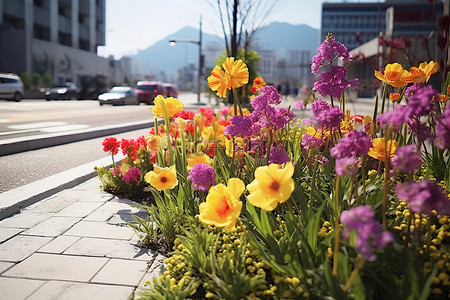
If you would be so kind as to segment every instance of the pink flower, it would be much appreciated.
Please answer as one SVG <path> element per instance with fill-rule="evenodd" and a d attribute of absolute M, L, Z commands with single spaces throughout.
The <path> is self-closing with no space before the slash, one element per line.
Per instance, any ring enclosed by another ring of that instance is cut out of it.
<path fill-rule="evenodd" d="M 125 174 L 123 174 L 123 176 L 122 180 L 126 183 L 130 183 L 131 181 L 138 182 L 140 181 L 141 172 L 138 168 L 134 167 L 130 167 L 127 173 Z"/>

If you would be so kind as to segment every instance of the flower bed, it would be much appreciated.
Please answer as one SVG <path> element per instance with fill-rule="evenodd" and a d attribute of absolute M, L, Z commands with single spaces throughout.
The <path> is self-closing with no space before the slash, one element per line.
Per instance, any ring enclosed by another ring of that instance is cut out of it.
<path fill-rule="evenodd" d="M 254 80 L 252 112 L 241 108 L 235 89 L 248 82 L 248 71 L 243 61 L 228 57 L 222 67 L 216 66 L 208 79 L 209 86 L 221 98 L 233 91 L 235 106 L 218 111 L 200 108 L 198 114 L 182 110 L 183 106 L 177 99 L 156 97 L 153 112 L 157 118 L 149 135 L 133 140 L 104 139 L 104 150 L 114 156 L 120 149 L 127 158 L 110 169 L 97 168 L 104 189 L 119 195 L 140 199 L 150 216 L 130 225 L 140 232 L 143 243 L 166 254 L 166 271 L 138 296 L 143 299 L 415 299 L 442 299 L 450 296 L 450 201 L 448 195 L 450 188 L 449 148 L 450 136 L 449 76 L 439 92 L 427 85 L 428 79 L 438 71 L 438 63 L 431 62 L 406 70 L 399 64 L 388 64 L 383 73 L 375 71 L 375 76 L 384 82 L 383 97 L 375 99 L 373 116 L 350 115 L 345 108 L 344 90 L 357 85 L 357 79 L 346 80 L 346 68 L 335 64 L 338 57 L 348 62 L 352 57 L 344 46 L 329 36 L 322 44 L 313 60 L 312 71 L 320 76 L 313 89 L 331 101 L 317 100 L 311 104 L 312 119 L 296 120 L 291 110 L 278 107 L 282 100 L 276 89 L 259 78 Z M 386 100 L 394 103 L 394 110 L 384 111 Z M 388 94 L 388 85 L 396 88 L 396 93 Z M 158 125 L 157 119 L 163 119 L 165 124 Z"/>

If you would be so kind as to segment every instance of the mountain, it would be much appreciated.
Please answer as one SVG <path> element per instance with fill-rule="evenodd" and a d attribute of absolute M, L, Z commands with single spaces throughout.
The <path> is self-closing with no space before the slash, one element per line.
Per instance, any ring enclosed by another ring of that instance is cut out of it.
<path fill-rule="evenodd" d="M 136 55 L 132 56 L 136 63 L 140 65 L 143 73 L 156 75 L 163 71 L 170 77 L 174 77 L 178 69 L 190 63 L 197 65 L 198 59 L 198 45 L 191 43 L 182 42 L 178 43 L 174 46 L 169 45 L 169 39 L 190 40 L 198 40 L 198 29 L 187 26 L 178 31 L 156 42 L 151 46 L 143 50 L 139 51 Z M 257 47 L 261 49 L 273 50 L 280 54 L 289 49 L 310 50 L 315 54 L 319 41 L 319 34 L 318 30 L 307 25 L 294 25 L 287 23 L 279 22 L 275 22 L 258 30 L 254 38 L 254 42 Z M 223 38 L 203 32 L 202 37 L 203 53 L 208 54 L 205 50 L 206 45 L 213 43 L 217 44 L 219 48 L 224 46 Z M 209 57 L 205 60 L 214 61 L 214 59 Z"/>
<path fill-rule="evenodd" d="M 294 25 L 282 22 L 274 22 L 258 30 L 255 35 L 255 43 L 258 48 L 270 50 L 279 50 L 296 49 L 316 51 L 319 43 L 319 30 L 304 24 L 298 25 Z"/>

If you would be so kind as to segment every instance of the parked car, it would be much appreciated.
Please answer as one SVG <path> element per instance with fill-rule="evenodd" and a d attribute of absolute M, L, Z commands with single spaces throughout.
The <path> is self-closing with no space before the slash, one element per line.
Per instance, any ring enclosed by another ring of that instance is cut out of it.
<path fill-rule="evenodd" d="M 64 99 L 69 100 L 74 98 L 75 99 L 79 99 L 79 96 L 80 90 L 76 84 L 72 82 L 66 82 L 66 83 L 58 85 L 53 86 L 53 87 L 46 90 L 45 93 L 45 97 L 47 101 L 51 100 Z"/>
<path fill-rule="evenodd" d="M 135 91 L 138 96 L 139 101 L 148 104 L 153 104 L 154 98 L 158 95 L 162 95 L 163 97 L 167 97 L 167 94 L 166 89 L 163 84 L 163 83 L 156 81 L 138 81 L 136 87 L 135 86 Z"/>
<path fill-rule="evenodd" d="M 22 81 L 18 75 L 11 73 L 0 73 L 0 99 L 5 99 L 12 100 L 18 102 L 22 99 L 24 92 L 24 87 Z"/>
<path fill-rule="evenodd" d="M 178 90 L 174 84 L 169 83 L 165 83 L 164 85 L 166 89 L 167 97 L 174 97 L 174 98 L 178 97 Z"/>
<path fill-rule="evenodd" d="M 137 95 L 132 87 L 120 86 L 116 86 L 111 89 L 107 92 L 99 95 L 98 98 L 100 106 L 104 104 L 111 104 L 115 106 L 118 105 L 124 105 L 128 104 L 133 105 L 139 105 L 140 103 Z"/>

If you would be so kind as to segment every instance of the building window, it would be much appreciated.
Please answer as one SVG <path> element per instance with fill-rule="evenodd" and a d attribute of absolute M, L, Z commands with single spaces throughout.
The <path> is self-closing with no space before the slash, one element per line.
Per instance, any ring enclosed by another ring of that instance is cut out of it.
<path fill-rule="evenodd" d="M 88 51 L 90 50 L 89 44 L 90 44 L 88 40 L 84 39 L 79 39 L 79 49 L 85 50 Z"/>
<path fill-rule="evenodd" d="M 45 2 L 47 1 L 43 0 L 35 0 L 33 1 L 34 5 L 35 6 L 36 6 L 40 7 L 45 8 Z"/>
<path fill-rule="evenodd" d="M 68 46 L 72 46 L 71 35 L 63 32 L 59 32 L 58 35 L 58 43 L 64 45 Z"/>
<path fill-rule="evenodd" d="M 47 27 L 42 26 L 35 24 L 33 30 L 33 34 L 34 38 L 43 40 L 50 41 L 50 29 Z"/>

